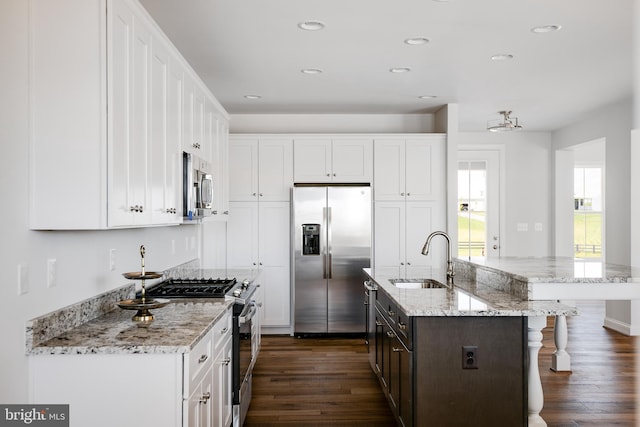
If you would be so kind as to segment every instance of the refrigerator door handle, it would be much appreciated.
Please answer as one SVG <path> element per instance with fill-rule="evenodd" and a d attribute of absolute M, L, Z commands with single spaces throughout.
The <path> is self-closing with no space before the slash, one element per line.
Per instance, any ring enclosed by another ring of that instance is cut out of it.
<path fill-rule="evenodd" d="M 331 279 L 332 277 L 332 230 L 331 226 L 332 222 L 332 208 L 328 206 L 327 211 L 327 228 L 326 226 L 327 234 L 327 271 L 326 278 Z"/>
<path fill-rule="evenodd" d="M 328 223 L 328 216 L 327 207 L 323 207 L 322 222 L 323 230 L 325 230 L 321 233 L 325 235 L 321 237 L 320 243 L 321 245 L 322 262 L 323 274 L 323 279 L 328 279 L 327 264 L 327 260 L 328 256 L 327 251 L 326 232 Z"/>

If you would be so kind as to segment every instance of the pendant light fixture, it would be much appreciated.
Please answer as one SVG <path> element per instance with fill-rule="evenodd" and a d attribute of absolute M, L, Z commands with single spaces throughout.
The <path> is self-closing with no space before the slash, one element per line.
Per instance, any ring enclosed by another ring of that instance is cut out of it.
<path fill-rule="evenodd" d="M 490 120 L 487 124 L 487 130 L 494 132 L 502 132 L 519 130 L 523 129 L 521 125 L 519 125 L 517 117 L 511 117 L 510 115 L 512 111 L 505 110 L 498 113 L 503 116 L 502 119 Z"/>

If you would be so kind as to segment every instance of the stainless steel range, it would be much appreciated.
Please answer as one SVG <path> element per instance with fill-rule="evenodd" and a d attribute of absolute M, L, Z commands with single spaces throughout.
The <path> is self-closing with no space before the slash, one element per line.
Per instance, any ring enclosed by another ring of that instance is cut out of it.
<path fill-rule="evenodd" d="M 242 426 L 251 400 L 252 380 L 252 370 L 259 352 L 260 335 L 258 319 L 258 304 L 254 299 L 258 284 L 247 279 L 239 281 L 235 278 L 214 278 L 191 277 L 189 278 L 171 278 L 148 288 L 146 294 L 153 297 L 172 298 L 211 298 L 230 298 L 234 300 L 232 325 L 233 329 L 232 342 L 232 394 L 234 427 Z"/>

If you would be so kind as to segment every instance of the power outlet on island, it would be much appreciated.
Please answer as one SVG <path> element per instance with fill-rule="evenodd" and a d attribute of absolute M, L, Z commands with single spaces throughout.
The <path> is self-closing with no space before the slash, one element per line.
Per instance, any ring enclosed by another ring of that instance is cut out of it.
<path fill-rule="evenodd" d="M 477 346 L 462 346 L 462 369 L 478 369 L 478 350 Z"/>

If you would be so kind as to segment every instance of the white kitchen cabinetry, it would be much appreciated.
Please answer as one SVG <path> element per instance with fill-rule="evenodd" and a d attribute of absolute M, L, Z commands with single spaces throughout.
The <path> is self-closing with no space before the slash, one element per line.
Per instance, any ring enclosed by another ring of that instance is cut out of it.
<path fill-rule="evenodd" d="M 432 135 L 423 135 L 412 137 L 376 138 L 374 142 L 374 200 L 401 200 L 412 201 L 443 200 L 446 189 L 446 137 L 443 133 Z"/>
<path fill-rule="evenodd" d="M 291 189 L 293 184 L 293 142 L 291 138 L 279 138 L 257 137 L 235 135 L 230 138 L 229 148 L 230 180 L 230 201 L 289 201 Z"/>
<path fill-rule="evenodd" d="M 107 354 L 65 354 L 37 355 L 29 357 L 30 388 L 30 402 L 65 402 L 72 408 L 70 426 L 112 427 L 120 425 L 170 427 L 229 427 L 231 418 L 231 374 L 229 361 L 231 353 L 231 305 L 209 331 L 189 353 Z M 140 333 L 147 333 L 142 327 Z"/>
<path fill-rule="evenodd" d="M 203 105 L 209 98 L 226 121 L 226 113 L 209 92 L 204 89 L 194 72 L 140 4 L 132 0 L 33 0 L 30 4 L 30 113 L 30 225 L 32 229 L 96 229 L 174 224 L 181 222 L 181 155 L 182 146 L 195 143 L 203 131 Z M 204 157 L 209 157 L 208 146 L 204 143 Z"/>
<path fill-rule="evenodd" d="M 263 299 L 263 327 L 290 327 L 290 321 L 290 202 L 230 202 L 230 212 L 227 230 L 227 262 L 228 268 L 258 268 L 262 269 L 261 280 L 261 295 Z"/>
<path fill-rule="evenodd" d="M 444 242 L 434 241 L 432 250 L 428 256 L 421 255 L 421 251 L 428 235 L 434 230 L 445 230 L 445 212 L 444 205 L 431 202 L 376 202 L 375 207 L 374 263 L 376 274 L 388 275 L 392 277 L 416 278 L 429 276 L 432 267 L 439 268 L 446 268 Z"/>
<path fill-rule="evenodd" d="M 329 182 L 348 183 L 352 182 L 363 183 L 371 182 L 373 178 L 373 142 L 372 138 L 356 137 L 343 137 L 337 138 L 323 137 L 321 138 L 296 138 L 294 142 L 294 180 L 298 183 L 325 183 Z"/>

